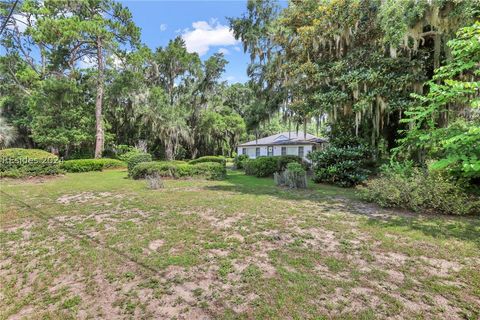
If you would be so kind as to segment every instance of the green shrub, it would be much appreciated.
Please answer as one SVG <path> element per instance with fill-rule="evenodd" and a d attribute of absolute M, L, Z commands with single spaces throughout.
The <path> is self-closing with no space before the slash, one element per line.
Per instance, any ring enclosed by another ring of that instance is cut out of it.
<path fill-rule="evenodd" d="M 194 165 L 195 164 L 207 162 L 215 162 L 220 163 L 225 166 L 226 165 L 226 161 L 225 157 L 219 156 L 204 156 L 196 159 L 190 160 L 189 163 L 190 164 Z"/>
<path fill-rule="evenodd" d="M 208 179 L 213 180 L 221 180 L 225 178 L 226 176 L 226 170 L 225 166 L 217 162 L 202 162 L 204 163 L 199 163 L 193 166 L 193 175 L 198 176 L 202 176 Z"/>
<path fill-rule="evenodd" d="M 241 161 L 247 175 L 253 175 L 257 177 L 265 177 L 272 176 L 276 172 L 280 172 L 286 170 L 287 164 L 293 162 L 305 165 L 302 161 L 302 159 L 296 156 L 275 156 L 273 157 L 259 157 L 255 159 L 248 159 Z"/>
<path fill-rule="evenodd" d="M 277 158 L 277 171 L 283 171 L 287 169 L 288 164 L 293 163 L 297 163 L 301 165 L 305 169 L 307 169 L 308 165 L 308 164 L 304 162 L 302 158 L 294 155 L 287 155 L 283 156 L 274 157 Z"/>
<path fill-rule="evenodd" d="M 200 176 L 208 179 L 217 180 L 225 178 L 226 170 L 222 164 L 215 162 L 206 162 L 193 165 L 185 163 L 180 163 L 172 161 L 153 161 L 149 162 L 143 162 L 136 165 L 131 171 L 131 177 L 134 179 L 141 179 L 156 174 L 162 177 L 179 178 Z"/>
<path fill-rule="evenodd" d="M 81 172 L 100 171 L 104 169 L 113 168 L 122 168 L 127 167 L 125 163 L 119 160 L 115 159 L 101 158 L 103 159 L 88 159 L 70 160 L 62 162 L 60 168 L 68 172 Z"/>
<path fill-rule="evenodd" d="M 59 160 L 57 156 L 43 150 L 33 149 L 12 148 L 8 149 L 0 150 L 0 177 L 23 177 L 28 176 L 51 175 L 57 174 L 62 172 L 59 166 Z"/>
<path fill-rule="evenodd" d="M 382 168 L 382 173 L 378 178 L 370 180 L 363 186 L 358 187 L 360 197 L 364 200 L 376 203 L 383 207 L 392 207 L 409 209 L 417 212 L 434 213 L 461 215 L 480 213 L 480 199 L 465 192 L 462 188 L 439 173 L 411 167 L 411 165 L 407 165 L 404 170 L 397 166 L 397 168 L 387 167 Z"/>
<path fill-rule="evenodd" d="M 244 166 L 243 162 L 249 159 L 249 156 L 245 154 L 240 154 L 242 155 L 238 155 L 233 159 L 234 167 L 237 169 L 243 169 L 244 167 Z"/>
<path fill-rule="evenodd" d="M 118 154 L 117 155 L 118 159 L 127 163 L 129 162 L 130 158 L 131 158 L 140 154 L 144 154 L 144 152 L 136 148 L 132 147 L 127 147 L 129 148 L 122 148 L 120 149 Z"/>
<path fill-rule="evenodd" d="M 308 157 L 312 162 L 314 174 L 313 180 L 318 183 L 321 182 L 332 183 L 342 187 L 350 187 L 360 183 L 368 178 L 370 172 L 367 168 L 369 162 L 371 158 L 371 154 L 369 149 L 363 146 L 351 147 L 340 147 L 330 146 L 323 150 L 309 153 Z"/>
<path fill-rule="evenodd" d="M 133 154 L 128 157 L 128 162 L 127 160 L 129 176 L 134 167 L 138 164 L 144 162 L 150 162 L 152 161 L 152 157 L 150 154 L 146 153 L 136 153 L 138 154 Z"/>

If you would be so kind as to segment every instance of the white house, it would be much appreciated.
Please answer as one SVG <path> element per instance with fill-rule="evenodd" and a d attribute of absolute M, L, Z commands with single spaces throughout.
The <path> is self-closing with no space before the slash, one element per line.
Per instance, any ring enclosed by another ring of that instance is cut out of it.
<path fill-rule="evenodd" d="M 293 155 L 298 156 L 308 161 L 306 157 L 309 152 L 322 149 L 327 142 L 327 139 L 319 138 L 310 134 L 305 134 L 302 132 L 283 132 L 278 134 L 240 144 L 237 151 L 239 155 L 241 154 L 245 154 L 254 159 L 261 156 L 270 156 Z"/>

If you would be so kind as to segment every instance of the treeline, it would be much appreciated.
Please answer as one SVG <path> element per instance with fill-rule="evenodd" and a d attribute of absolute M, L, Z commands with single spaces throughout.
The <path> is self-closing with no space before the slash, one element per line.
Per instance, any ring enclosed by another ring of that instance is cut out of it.
<path fill-rule="evenodd" d="M 188 53 L 181 37 L 171 40 L 167 46 L 151 50 L 140 42 L 140 29 L 134 25 L 130 11 L 119 3 L 110 0 L 86 1 L 25 0 L 18 3 L 1 36 L 1 45 L 6 51 L 0 58 L 0 147 L 14 146 L 45 149 L 66 158 L 83 158 L 108 156 L 125 146 L 136 146 L 164 159 L 192 158 L 209 154 L 231 155 L 239 141 L 250 138 L 255 134 L 262 136 L 276 132 L 284 125 L 279 117 L 268 123 L 261 124 L 256 110 L 259 102 L 249 84 L 231 84 L 221 80 L 227 61 L 219 52 L 202 62 L 197 53 Z M 14 3 L 3 2 L 0 8 L 3 17 L 7 17 Z"/>

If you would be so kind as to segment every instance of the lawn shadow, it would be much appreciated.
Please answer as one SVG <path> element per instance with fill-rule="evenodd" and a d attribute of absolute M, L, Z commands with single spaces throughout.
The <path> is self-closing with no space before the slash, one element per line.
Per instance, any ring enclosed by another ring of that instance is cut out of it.
<path fill-rule="evenodd" d="M 480 248 L 480 218 L 476 217 L 449 216 L 421 214 L 403 210 L 381 208 L 375 204 L 362 202 L 352 189 L 341 188 L 329 185 L 315 184 L 310 180 L 307 190 L 299 190 L 277 187 L 272 178 L 258 178 L 244 175 L 241 171 L 230 171 L 225 184 L 205 186 L 205 190 L 234 192 L 252 195 L 265 195 L 277 197 L 284 200 L 305 200 L 333 204 L 344 212 L 367 217 L 366 225 L 386 228 L 402 228 L 415 231 L 419 231 L 428 236 L 439 239 L 455 239 L 463 241 L 470 241 Z"/>

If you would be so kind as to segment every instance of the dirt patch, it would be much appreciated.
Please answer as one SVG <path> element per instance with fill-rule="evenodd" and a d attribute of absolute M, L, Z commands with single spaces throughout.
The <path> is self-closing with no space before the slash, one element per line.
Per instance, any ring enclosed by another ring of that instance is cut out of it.
<path fill-rule="evenodd" d="M 148 249 L 154 252 L 158 250 L 164 243 L 164 241 L 165 240 L 159 239 L 151 241 L 148 245 Z"/>
<path fill-rule="evenodd" d="M 109 192 L 100 192 L 96 193 L 92 192 L 80 192 L 82 193 L 74 194 L 70 194 L 64 195 L 56 199 L 57 203 L 63 204 L 78 203 L 86 203 L 101 199 L 110 198 L 115 199 L 119 199 L 123 198 L 123 195 L 116 194 L 116 195 L 113 194 Z"/>

